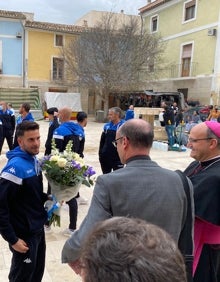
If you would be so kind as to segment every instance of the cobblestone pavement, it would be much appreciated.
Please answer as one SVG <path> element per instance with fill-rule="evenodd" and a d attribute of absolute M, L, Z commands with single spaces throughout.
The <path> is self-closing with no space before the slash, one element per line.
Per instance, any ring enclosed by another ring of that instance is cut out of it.
<path fill-rule="evenodd" d="M 81 280 L 79 276 L 75 275 L 71 269 L 65 264 L 61 264 L 61 250 L 67 238 L 61 233 L 68 225 L 68 208 L 64 205 L 61 210 L 61 227 L 52 227 L 52 232 L 47 234 L 46 235 L 47 248 L 46 259 L 46 266 L 44 276 L 42 282 L 80 282 Z M 90 117 L 87 127 L 85 129 L 86 136 L 85 151 L 85 161 L 94 167 L 98 175 L 101 174 L 98 158 L 98 151 L 99 141 L 103 126 L 103 123 L 99 123 L 95 122 L 94 118 Z M 157 162 L 162 166 L 173 170 L 178 169 L 184 169 L 192 160 L 189 156 L 189 150 L 182 152 L 171 151 L 167 152 L 151 149 L 151 158 Z M 7 243 L 0 236 L 0 281 L 4 282 L 8 281 L 8 274 L 10 266 L 11 255 Z M 47 135 L 48 127 L 48 121 L 41 120 L 43 121 L 39 121 L 41 136 L 41 147 L 39 156 L 43 156 L 44 152 L 44 146 Z M 83 187 L 82 186 L 79 193 L 90 202 L 94 188 Z M 89 206 L 89 202 L 88 205 L 79 205 L 78 227 L 86 214 Z M 0 160 L 0 168 L 2 168 L 6 162 L 5 154 L 7 151 L 7 143 L 5 142 Z M 45 192 L 47 188 L 47 183 L 45 180 Z"/>

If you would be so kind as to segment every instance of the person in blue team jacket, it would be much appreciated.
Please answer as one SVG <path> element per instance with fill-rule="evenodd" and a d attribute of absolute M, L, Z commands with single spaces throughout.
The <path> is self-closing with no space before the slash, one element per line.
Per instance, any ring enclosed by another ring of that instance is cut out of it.
<path fill-rule="evenodd" d="M 117 107 L 113 107 L 109 109 L 108 114 L 109 122 L 104 125 L 103 131 L 101 135 L 99 149 L 99 159 L 101 167 L 103 174 L 111 172 L 112 170 L 116 170 L 121 168 L 124 166 L 123 165 L 120 160 L 116 147 L 114 146 L 112 142 L 114 141 L 116 136 L 116 132 L 121 125 L 126 121 L 122 119 L 121 120 L 122 113 L 121 109 Z"/>
<path fill-rule="evenodd" d="M 84 131 L 82 127 L 78 124 L 71 121 L 71 116 L 72 112 L 71 108 L 65 107 L 58 111 L 58 116 L 61 123 L 59 127 L 54 130 L 53 137 L 55 140 L 56 146 L 61 153 L 65 150 L 66 146 L 71 139 L 73 141 L 72 150 L 74 152 L 79 153 L 82 157 L 82 152 L 80 152 L 80 147 L 81 149 L 82 144 L 79 139 L 85 140 L 84 137 Z M 68 204 L 69 208 L 69 212 L 70 222 L 68 228 L 64 230 L 63 234 L 67 236 L 70 236 L 76 228 L 78 211 L 78 206 L 76 197 L 73 198 L 66 202 Z M 84 147 L 84 142 L 83 145 Z"/>
<path fill-rule="evenodd" d="M 15 118 L 14 114 L 11 110 L 7 108 L 7 103 L 3 101 L 0 101 L 0 128 L 1 126 L 0 133 L 0 155 L 1 153 L 4 142 L 5 138 L 6 139 L 8 146 L 9 150 L 12 150 L 13 146 L 13 138 L 15 127 Z"/>
<path fill-rule="evenodd" d="M 16 120 L 16 126 L 24 121 L 34 121 L 34 118 L 31 112 L 30 111 L 31 107 L 29 103 L 24 103 L 20 105 L 19 111 L 19 115 L 17 119 Z M 15 131 L 14 141 L 13 144 L 13 148 L 14 148 L 18 146 L 17 135 Z"/>
<path fill-rule="evenodd" d="M 17 137 L 19 146 L 7 153 L 8 162 L 1 172 L 0 185 L 0 232 L 2 237 L 8 242 L 12 255 L 11 266 L 9 276 L 9 281 L 14 282 L 19 282 L 23 281 L 30 282 L 40 282 L 43 276 L 45 264 L 45 251 L 46 247 L 45 243 L 44 224 L 47 219 L 47 214 L 44 208 L 44 204 L 47 199 L 47 194 L 43 192 L 43 186 L 42 175 L 39 164 L 35 156 L 39 153 L 40 143 L 39 125 L 35 122 L 29 121 L 24 121 L 17 126 Z"/>
<path fill-rule="evenodd" d="M 134 117 L 134 106 L 132 105 L 130 105 L 127 111 L 126 110 L 125 119 L 126 121 L 130 119 L 133 119 Z"/>

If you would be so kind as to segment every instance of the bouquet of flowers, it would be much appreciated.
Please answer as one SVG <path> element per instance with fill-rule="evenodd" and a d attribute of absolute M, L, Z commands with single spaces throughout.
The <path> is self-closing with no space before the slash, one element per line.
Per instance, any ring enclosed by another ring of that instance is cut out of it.
<path fill-rule="evenodd" d="M 60 202 L 67 201 L 76 196 L 79 190 L 80 185 L 83 184 L 89 187 L 93 185 L 93 181 L 90 177 L 95 174 L 95 172 L 92 167 L 85 164 L 83 159 L 76 153 L 72 151 L 72 146 L 73 142 L 69 141 L 65 149 L 62 153 L 56 148 L 55 140 L 53 138 L 52 143 L 52 148 L 51 155 L 43 157 L 40 161 L 40 165 L 51 187 L 51 191 L 55 199 Z"/>

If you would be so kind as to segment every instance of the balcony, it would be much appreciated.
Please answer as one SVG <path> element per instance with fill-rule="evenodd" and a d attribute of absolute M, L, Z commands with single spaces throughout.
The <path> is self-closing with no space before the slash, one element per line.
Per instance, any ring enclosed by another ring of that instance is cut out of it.
<path fill-rule="evenodd" d="M 194 62 L 192 62 L 188 64 L 184 63 L 185 64 L 173 64 L 166 70 L 168 70 L 168 74 L 167 72 L 169 78 L 183 78 L 181 79 L 188 78 L 193 78 L 196 76 L 197 72 L 198 63 Z"/>

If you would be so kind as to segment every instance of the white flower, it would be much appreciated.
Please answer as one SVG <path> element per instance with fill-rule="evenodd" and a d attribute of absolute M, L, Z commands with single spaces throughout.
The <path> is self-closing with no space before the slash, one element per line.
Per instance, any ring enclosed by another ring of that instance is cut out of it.
<path fill-rule="evenodd" d="M 50 157 L 50 161 L 53 161 L 58 162 L 58 161 L 60 157 L 57 155 L 53 155 Z"/>
<path fill-rule="evenodd" d="M 57 154 L 55 142 L 53 138 L 52 143 L 52 156 L 45 156 L 41 161 L 41 167 L 45 174 L 47 178 L 63 186 L 72 187 L 79 183 L 83 183 L 89 187 L 93 184 L 93 181 L 89 178 L 96 173 L 94 171 L 91 167 L 84 163 L 84 161 L 78 154 L 71 151 L 72 145 L 72 141 L 69 141 L 64 152 L 60 152 Z"/>
<path fill-rule="evenodd" d="M 64 168 L 66 166 L 67 162 L 67 160 L 66 159 L 61 157 L 61 158 L 58 159 L 57 163 L 59 167 Z"/>
<path fill-rule="evenodd" d="M 80 154 L 74 153 L 73 154 L 73 159 L 77 162 L 75 163 L 79 163 L 82 167 L 83 166 L 85 165 L 84 160 L 78 155 Z"/>
<path fill-rule="evenodd" d="M 59 155 L 59 150 L 55 148 L 52 148 L 51 153 L 51 155 Z"/>

